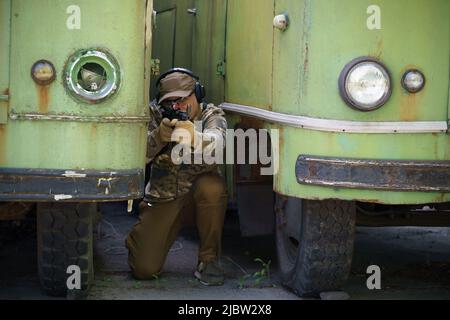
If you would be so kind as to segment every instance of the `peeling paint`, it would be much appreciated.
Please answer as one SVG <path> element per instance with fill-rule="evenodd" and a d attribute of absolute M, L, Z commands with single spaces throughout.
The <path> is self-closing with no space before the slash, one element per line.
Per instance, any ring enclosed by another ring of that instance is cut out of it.
<path fill-rule="evenodd" d="M 120 116 L 122 117 L 114 116 L 83 116 L 67 114 L 48 114 L 26 113 L 10 113 L 9 116 L 11 120 L 27 120 L 50 121 L 58 121 L 81 122 L 111 123 L 147 123 L 151 120 L 149 117 L 135 116 Z"/>
<path fill-rule="evenodd" d="M 54 199 L 57 201 L 64 200 L 72 199 L 74 197 L 71 195 L 67 195 L 61 194 L 59 195 L 54 195 Z"/>
<path fill-rule="evenodd" d="M 97 187 L 100 188 L 104 187 L 105 189 L 105 195 L 108 195 L 110 192 L 111 187 L 112 189 L 112 182 L 118 179 L 116 178 L 107 178 L 109 179 L 103 178 L 101 178 L 98 180 Z"/>
<path fill-rule="evenodd" d="M 303 61 L 302 71 L 301 88 L 302 96 L 304 97 L 307 95 L 309 71 L 310 57 L 310 43 L 312 24 L 312 14 L 311 1 L 307 0 L 304 5 L 303 26 L 303 47 L 304 45 L 303 52 L 303 57 L 302 61 Z"/>
<path fill-rule="evenodd" d="M 86 174 L 78 173 L 74 171 L 67 171 L 61 176 L 72 178 L 85 178 L 87 175 Z"/>

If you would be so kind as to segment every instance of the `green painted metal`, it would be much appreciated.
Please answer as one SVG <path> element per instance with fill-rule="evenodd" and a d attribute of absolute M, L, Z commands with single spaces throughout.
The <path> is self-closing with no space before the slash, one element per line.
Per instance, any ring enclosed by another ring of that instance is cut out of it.
<path fill-rule="evenodd" d="M 9 61 L 10 39 L 9 33 L 10 25 L 10 7 L 11 5 L 10 0 L 0 0 L 0 30 L 5 33 L 0 35 L 0 64 L 1 68 L 0 77 L 0 125 L 7 122 L 8 103 L 9 95 Z"/>
<path fill-rule="evenodd" d="M 291 25 L 286 32 L 275 31 L 274 60 L 274 74 L 278 77 L 274 84 L 274 107 L 276 111 L 322 118 L 362 121 L 392 121 L 443 120 L 447 119 L 449 52 L 449 26 L 450 2 L 446 0 L 401 0 L 395 1 L 383 0 L 375 2 L 380 8 L 381 30 L 368 30 L 367 21 L 371 15 L 367 13 L 369 6 L 374 5 L 373 1 L 367 0 L 356 1 L 352 0 L 335 1 L 317 0 L 292 1 L 278 0 L 275 13 L 287 12 L 291 17 Z M 337 79 L 344 66 L 353 59 L 362 56 L 372 56 L 384 62 L 390 71 L 393 82 L 393 94 L 387 104 L 378 110 L 366 113 L 351 109 L 341 100 L 337 87 Z M 423 91 L 414 95 L 408 94 L 401 86 L 401 79 L 407 68 L 417 68 L 425 74 L 428 83 Z"/>
<path fill-rule="evenodd" d="M 272 22 L 274 15 L 274 0 L 260 0 L 256 5 L 254 0 L 228 0 L 226 51 L 226 65 L 227 80 L 225 84 L 225 98 L 229 102 L 255 106 L 265 109 L 272 109 L 272 71 L 273 31 Z"/>
<path fill-rule="evenodd" d="M 225 86 L 225 74 L 217 73 L 219 65 L 225 61 L 225 42 L 227 7 L 227 0 L 217 0 L 213 1 L 207 0 L 196 0 L 195 5 L 197 12 L 195 20 L 193 38 L 193 53 L 192 68 L 201 79 L 206 88 L 206 101 L 218 104 L 223 102 Z"/>
<path fill-rule="evenodd" d="M 13 148 L 8 143 L 8 151 L 4 157 L 5 163 L 12 165 L 1 167 L 48 169 L 64 169 L 81 170 L 85 169 L 104 170 L 120 170 L 144 168 L 145 163 L 146 145 L 141 142 L 146 140 L 146 124 L 124 123 L 95 123 L 55 121 L 10 121 L 8 125 L 8 141 L 18 142 Z"/>
<path fill-rule="evenodd" d="M 431 1 L 422 0 L 376 1 L 381 10 L 381 30 L 371 30 L 367 29 L 368 8 L 374 1 L 276 0 L 274 10 L 271 2 L 248 9 L 247 2 L 229 0 L 229 18 L 227 22 L 227 80 L 225 101 L 265 108 L 270 105 L 272 110 L 283 113 L 338 120 L 369 121 L 407 121 L 444 120 L 448 119 L 449 53 L 450 2 L 441 0 Z M 280 172 L 275 177 L 274 189 L 282 194 L 311 199 L 338 198 L 394 204 L 403 204 L 450 201 L 450 194 L 399 192 L 384 192 L 369 190 L 352 190 L 298 185 L 295 176 L 295 164 L 298 154 L 369 159 L 450 160 L 450 139 L 448 134 L 345 134 L 320 132 L 284 127 L 280 127 Z M 340 99 L 337 82 L 340 72 L 349 61 L 360 56 L 372 56 L 378 58 L 387 65 L 393 80 L 393 94 L 388 103 L 377 111 L 365 113 L 351 109 Z M 415 95 L 407 94 L 400 84 L 401 77 L 407 69 L 415 67 L 423 71 L 427 79 L 426 89 Z M 274 15 L 287 12 L 290 22 L 289 28 L 284 32 L 266 27 L 271 25 Z M 272 87 L 267 83 L 262 91 L 254 85 L 273 78 Z M 263 55 L 270 58 L 261 59 Z M 269 97 L 272 93 L 272 104 Z"/>
<path fill-rule="evenodd" d="M 10 117 L 7 125 L 0 125 L 0 167 L 5 168 L 122 170 L 145 168 L 147 104 L 145 99 L 148 68 L 145 67 L 146 55 L 145 51 L 150 35 L 146 31 L 146 24 L 150 25 L 152 1 L 140 0 L 101 0 L 97 1 L 83 0 L 44 0 L 40 1 L 12 0 L 11 22 L 10 95 Z M 102 48 L 110 52 L 118 61 L 122 77 L 119 91 L 110 99 L 95 105 L 81 102 L 70 96 L 63 84 L 64 67 L 68 58 L 76 51 L 84 48 Z M 30 76 L 31 65 L 41 59 L 52 61 L 57 73 L 56 81 L 47 86 L 37 86 Z M 80 7 L 81 29 L 69 29 L 66 24 L 73 12 L 67 9 L 74 5 Z M 1 29 L 1 39 L 10 34 Z M 126 119 L 141 119 L 138 123 Z M 1 72 L 3 78 L 4 71 L 2 67 Z"/>
<path fill-rule="evenodd" d="M 195 16 L 188 13 L 188 9 L 195 8 L 194 0 L 185 0 L 181 1 L 171 0 L 154 0 L 154 9 L 156 12 L 156 16 L 153 29 L 153 36 L 152 40 L 153 44 L 152 58 L 161 60 L 159 68 L 160 73 L 164 72 L 169 69 L 175 67 L 180 67 L 191 68 L 192 62 L 192 40 Z M 160 74 L 152 74 L 151 90 L 152 94 L 152 99 L 155 95 L 155 83 Z"/>
<path fill-rule="evenodd" d="M 211 84 L 211 89 L 220 92 L 220 82 L 209 81 L 216 70 L 220 44 L 225 43 L 225 87 L 223 101 L 257 107 L 282 113 L 335 120 L 366 121 L 444 121 L 450 118 L 449 88 L 450 52 L 450 2 L 446 0 L 380 0 L 375 2 L 368 0 L 262 0 L 257 2 L 250 0 L 196 0 L 197 14 L 193 38 L 195 44 L 192 57 L 192 66 Z M 275 177 L 274 189 L 282 194 L 313 199 L 340 198 L 394 204 L 405 204 L 450 201 L 450 194 L 399 192 L 385 192 L 369 190 L 350 190 L 298 185 L 295 176 L 295 162 L 299 154 L 308 155 L 370 159 L 423 160 L 450 160 L 450 139 L 448 134 L 364 134 L 330 133 L 276 126 L 266 123 L 266 127 L 280 129 L 280 172 Z M 365 113 L 349 108 L 341 99 L 338 89 L 338 78 L 345 64 L 360 56 L 371 56 L 381 60 L 388 68 L 393 80 L 393 93 L 387 104 L 378 110 Z M 408 68 L 418 68 L 425 74 L 427 81 L 425 89 L 416 95 L 408 94 L 401 86 L 401 77 Z M 368 8 L 375 3 L 381 10 L 381 29 L 368 30 L 367 22 L 372 15 Z M 288 13 L 290 24 L 285 32 L 272 28 L 274 15 Z M 230 184 L 232 180 L 232 166 L 227 166 L 227 176 Z M 240 120 L 233 115 L 228 122 L 233 125 Z M 218 95 L 214 102 L 222 102 Z M 226 21 L 221 18 L 225 11 Z M 213 40 L 218 44 L 211 47 Z"/>
<path fill-rule="evenodd" d="M 411 204 L 441 202 L 450 201 L 450 194 L 409 192 L 391 192 L 368 190 L 353 190 L 341 188 L 329 188 L 301 185 L 297 183 L 295 175 L 295 165 L 297 158 L 300 154 L 307 155 L 328 156 L 348 158 L 406 160 L 450 160 L 450 135 L 446 134 L 360 134 L 328 133 L 284 127 L 280 128 L 280 167 L 279 174 L 275 176 L 274 189 L 280 193 L 292 196 L 313 199 L 333 198 L 351 200 L 356 199 L 364 201 L 392 204 Z"/>

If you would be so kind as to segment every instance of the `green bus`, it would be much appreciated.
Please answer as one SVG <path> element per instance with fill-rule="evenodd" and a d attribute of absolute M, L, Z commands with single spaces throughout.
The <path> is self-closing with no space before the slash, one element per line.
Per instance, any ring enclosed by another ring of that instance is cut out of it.
<path fill-rule="evenodd" d="M 152 56 L 153 74 L 177 66 L 190 68 L 199 75 L 208 90 L 208 100 L 222 106 L 228 114 L 230 128 L 264 129 L 277 130 L 279 139 L 272 138 L 272 149 L 279 158 L 279 170 L 272 178 L 260 175 L 260 164 L 244 165 L 226 164 L 226 172 L 232 204 L 238 209 L 242 233 L 246 235 L 265 234 L 275 230 L 280 270 L 284 284 L 301 296 L 309 296 L 341 288 L 347 279 L 351 266 L 356 225 L 375 226 L 450 226 L 448 211 L 450 198 L 449 72 L 450 48 L 450 2 L 445 0 L 313 0 L 154 0 L 155 15 Z"/>
<path fill-rule="evenodd" d="M 0 0 L 0 220 L 21 220 L 31 206 L 37 203 L 38 262 L 41 285 L 47 293 L 53 295 L 65 295 L 68 289 L 66 281 L 72 272 L 79 271 L 80 285 L 71 289 L 87 289 L 93 280 L 92 237 L 93 221 L 96 215 L 96 203 L 106 201 L 130 201 L 143 197 L 147 131 L 149 118 L 147 105 L 150 76 L 151 18 L 153 5 L 151 0 L 50 0 L 46 1 Z"/>

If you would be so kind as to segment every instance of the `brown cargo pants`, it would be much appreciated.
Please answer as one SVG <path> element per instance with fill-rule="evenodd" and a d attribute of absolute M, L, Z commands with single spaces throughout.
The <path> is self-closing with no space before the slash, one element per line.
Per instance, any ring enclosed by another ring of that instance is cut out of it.
<path fill-rule="evenodd" d="M 183 217 L 193 211 L 195 212 L 197 226 L 200 238 L 200 245 L 198 257 L 198 261 L 209 262 L 220 256 L 222 232 L 226 210 L 227 198 L 226 189 L 223 179 L 217 174 L 205 174 L 198 177 L 194 183 L 189 193 L 169 202 L 154 203 L 150 208 L 144 201 L 140 206 L 140 217 L 125 242 L 129 251 L 128 262 L 135 278 L 142 280 L 151 279 L 160 273 L 170 249 L 183 225 Z"/>

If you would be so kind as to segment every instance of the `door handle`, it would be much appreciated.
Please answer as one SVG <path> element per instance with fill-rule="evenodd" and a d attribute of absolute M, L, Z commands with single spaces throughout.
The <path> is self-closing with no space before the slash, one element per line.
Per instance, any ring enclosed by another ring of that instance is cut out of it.
<path fill-rule="evenodd" d="M 188 14 L 196 16 L 197 14 L 197 9 L 195 8 L 190 8 L 192 9 L 187 9 L 187 12 Z"/>

